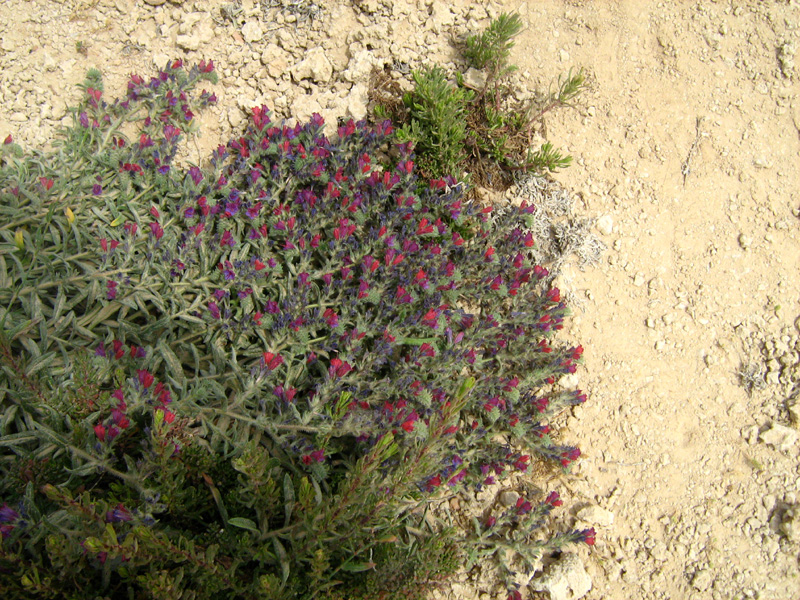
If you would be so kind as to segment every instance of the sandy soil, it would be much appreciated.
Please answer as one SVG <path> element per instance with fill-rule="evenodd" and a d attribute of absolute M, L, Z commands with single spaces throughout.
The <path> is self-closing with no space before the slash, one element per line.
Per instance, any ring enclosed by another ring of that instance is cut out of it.
<path fill-rule="evenodd" d="M 502 10 L 519 11 L 526 24 L 512 55 L 520 83 L 539 90 L 571 67 L 585 66 L 593 84 L 578 108 L 547 117 L 548 138 L 574 155 L 576 164 L 556 177 L 577 198 L 575 213 L 596 219 L 596 230 L 608 247 L 600 265 L 584 270 L 569 266 L 559 279 L 576 307 L 571 334 L 586 347 L 586 365 L 575 383 L 590 393 L 590 401 L 568 417 L 565 438 L 578 443 L 585 454 L 578 470 L 551 483 L 569 500 L 570 521 L 582 526 L 578 512 L 599 530 L 596 547 L 578 552 L 594 584 L 585 599 L 705 599 L 754 598 L 790 600 L 800 597 L 800 445 L 792 412 L 800 390 L 800 193 L 800 70 L 793 64 L 800 41 L 800 4 L 795 0 L 777 2 L 535 1 L 506 3 L 356 0 L 313 3 L 309 0 L 174 1 L 76 0 L 9 0 L 0 7 L 0 134 L 31 147 L 42 147 L 79 93 L 74 87 L 92 65 L 103 69 L 109 95 L 121 93 L 130 72 L 148 73 L 171 57 L 214 59 L 221 72 L 220 105 L 204 118 L 203 133 L 189 154 L 198 158 L 243 122 L 244 109 L 262 100 L 283 117 L 320 111 L 330 119 L 337 114 L 364 116 L 367 76 L 373 64 L 390 66 L 399 79 L 425 61 L 462 68 L 448 39 L 483 26 Z M 445 597 L 491 599 L 504 597 L 489 579 L 466 576 Z M 552 600 L 581 597 L 551 589 Z"/>

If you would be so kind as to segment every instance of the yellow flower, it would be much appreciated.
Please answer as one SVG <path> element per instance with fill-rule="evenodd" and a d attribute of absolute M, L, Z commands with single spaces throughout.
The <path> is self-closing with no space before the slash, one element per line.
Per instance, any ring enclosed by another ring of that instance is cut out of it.
<path fill-rule="evenodd" d="M 24 246 L 23 229 L 17 229 L 15 233 L 15 245 L 20 251 L 24 250 Z"/>
<path fill-rule="evenodd" d="M 65 213 L 67 217 L 68 221 L 68 223 L 72 224 L 75 220 L 75 216 L 71 208 L 67 207 L 65 209 Z"/>

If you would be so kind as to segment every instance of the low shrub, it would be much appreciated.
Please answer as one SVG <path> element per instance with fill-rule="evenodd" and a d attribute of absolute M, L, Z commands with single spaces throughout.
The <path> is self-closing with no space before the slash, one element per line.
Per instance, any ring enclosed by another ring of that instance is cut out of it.
<path fill-rule="evenodd" d="M 569 541 L 594 542 L 591 530 L 537 539 L 558 497 L 526 498 L 501 514 L 489 514 L 469 532 L 437 528 L 425 518 L 425 508 L 446 489 L 479 488 L 546 459 L 568 468 L 580 452 L 550 439 L 548 422 L 562 408 L 586 400 L 581 391 L 557 391 L 554 385 L 580 362 L 582 349 L 555 341 L 568 310 L 557 289 L 546 286 L 546 269 L 530 263 L 532 206 L 493 208 L 467 200 L 455 179 L 418 180 L 411 145 L 397 143 L 391 124 L 340 123 L 336 139 L 325 136 L 321 117 L 294 126 L 272 122 L 266 107 L 255 108 L 247 131 L 214 151 L 207 166 L 178 167 L 178 145 L 195 127 L 194 113 L 217 99 L 194 85 L 215 78 L 212 62 L 186 69 L 177 60 L 149 80 L 132 75 L 125 98 L 106 102 L 99 72 L 90 72 L 73 122 L 47 152 L 25 151 L 8 138 L 0 156 L 0 475 L 0 585 L 6 598 L 150 597 L 155 598 L 337 598 L 420 597 L 468 556 L 475 560 L 512 546 L 530 559 Z"/>

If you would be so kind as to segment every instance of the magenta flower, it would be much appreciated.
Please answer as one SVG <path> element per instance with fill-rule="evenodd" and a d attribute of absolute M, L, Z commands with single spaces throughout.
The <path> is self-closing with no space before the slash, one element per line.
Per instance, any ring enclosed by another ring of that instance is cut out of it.
<path fill-rule="evenodd" d="M 208 305 L 208 309 L 214 319 L 220 319 L 220 311 L 216 303 L 211 301 Z"/>
<path fill-rule="evenodd" d="M 219 245 L 223 246 L 227 245 L 231 247 L 235 246 L 235 241 L 230 231 L 226 230 L 223 234 Z"/>
<path fill-rule="evenodd" d="M 154 376 L 146 370 L 137 370 L 137 374 L 138 380 L 140 384 L 144 389 L 148 389 L 154 382 Z"/>
<path fill-rule="evenodd" d="M 435 357 L 435 351 L 432 346 L 424 342 L 420 347 L 420 352 L 422 356 L 431 357 Z"/>
<path fill-rule="evenodd" d="M 195 185 L 197 185 L 201 182 L 203 178 L 203 174 L 201 170 L 196 166 L 192 166 L 189 170 L 189 175 Z"/>
<path fill-rule="evenodd" d="M 338 325 L 338 317 L 337 313 L 332 310 L 331 308 L 327 308 L 323 313 L 323 317 L 328 325 L 332 328 L 336 328 Z"/>

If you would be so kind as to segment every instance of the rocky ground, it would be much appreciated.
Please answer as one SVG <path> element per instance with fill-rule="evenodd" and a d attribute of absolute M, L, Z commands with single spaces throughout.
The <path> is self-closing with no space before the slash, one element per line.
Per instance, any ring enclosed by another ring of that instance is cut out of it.
<path fill-rule="evenodd" d="M 576 163 L 556 178 L 572 194 L 574 218 L 594 219 L 594 233 L 608 246 L 600 264 L 580 270 L 576 262 L 565 267 L 558 281 L 576 306 L 571 335 L 586 347 L 586 367 L 572 383 L 589 392 L 591 400 L 568 416 L 565 438 L 578 443 L 585 454 L 577 471 L 548 483 L 565 497 L 569 523 L 597 527 L 597 545 L 566 553 L 534 577 L 527 597 L 566 599 L 795 599 L 800 597 L 800 449 L 797 426 L 800 371 L 800 69 L 794 65 L 800 38 L 800 4 L 796 1 L 679 3 L 631 0 L 614 3 L 552 0 L 521 2 L 342 0 L 141 1 L 116 0 L 7 0 L 0 7 L 0 132 L 29 147 L 43 147 L 78 96 L 76 86 L 89 67 L 101 67 L 110 96 L 122 91 L 130 72 L 148 73 L 171 58 L 213 59 L 220 72 L 219 105 L 208 114 L 187 159 L 198 160 L 244 122 L 246 108 L 263 102 L 285 117 L 365 115 L 370 70 L 378 65 L 407 86 L 410 70 L 428 62 L 463 69 L 451 40 L 480 29 L 501 11 L 519 11 L 526 24 L 512 55 L 521 87 L 540 90 L 571 67 L 585 66 L 593 83 L 578 109 L 547 117 L 548 138 L 574 155 Z M 465 575 L 437 597 L 496 599 L 504 597 L 488 570 Z"/>

